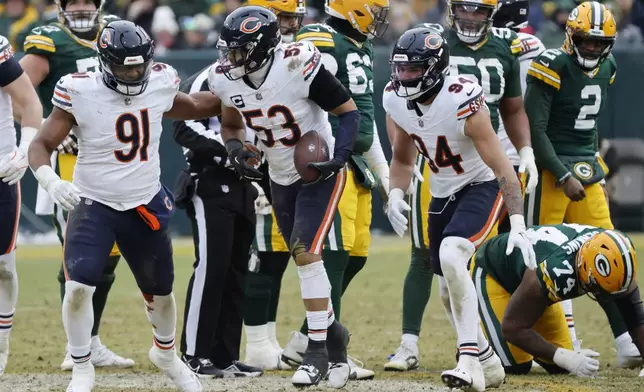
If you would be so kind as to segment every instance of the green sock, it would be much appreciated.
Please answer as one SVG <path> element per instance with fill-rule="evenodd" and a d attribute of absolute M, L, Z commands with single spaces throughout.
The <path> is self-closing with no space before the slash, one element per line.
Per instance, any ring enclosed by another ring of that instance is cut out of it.
<path fill-rule="evenodd" d="M 349 262 L 349 251 L 332 251 L 324 249 L 322 255 L 327 275 L 331 285 L 331 297 L 335 318 L 336 320 L 340 321 L 342 291 L 344 279 L 344 273 Z M 306 336 L 308 333 L 308 325 L 305 319 L 300 332 Z"/>
<path fill-rule="evenodd" d="M 627 327 L 619 310 L 613 301 L 608 301 L 602 300 L 600 296 L 597 296 L 597 301 L 602 307 L 607 317 L 612 331 L 615 338 L 620 336 L 628 331 Z"/>
<path fill-rule="evenodd" d="M 420 333 L 423 315 L 430 298 L 433 275 L 429 268 L 429 249 L 419 249 L 414 247 L 412 250 L 411 262 L 404 282 L 403 291 L 403 311 L 402 334 L 412 334 L 418 336 Z"/>
<path fill-rule="evenodd" d="M 271 277 L 271 288 L 270 297 L 268 305 L 268 321 L 272 322 L 276 321 L 282 281 L 283 275 L 288 265 L 290 258 L 290 254 L 287 252 L 279 252 L 263 253 L 260 253 L 260 259 L 268 257 L 270 261 L 270 265 L 266 265 L 267 263 L 260 264 L 260 270 Z"/>
<path fill-rule="evenodd" d="M 268 321 L 268 311 L 271 294 L 271 285 L 272 281 L 271 277 L 260 273 L 248 272 L 245 279 L 243 314 L 245 325 L 250 326 L 265 325 Z"/>
<path fill-rule="evenodd" d="M 342 295 L 343 295 L 350 283 L 360 270 L 362 270 L 366 263 L 368 257 L 354 256 L 349 256 L 349 262 L 345 270 L 342 288 Z"/>
<path fill-rule="evenodd" d="M 92 298 L 94 317 L 94 322 L 91 334 L 92 337 L 98 335 L 98 331 L 100 326 L 102 315 L 106 305 L 108 296 L 115 279 L 115 274 L 114 272 L 120 259 L 120 256 L 110 256 L 105 266 L 101 280 L 101 281 L 97 286 Z"/>

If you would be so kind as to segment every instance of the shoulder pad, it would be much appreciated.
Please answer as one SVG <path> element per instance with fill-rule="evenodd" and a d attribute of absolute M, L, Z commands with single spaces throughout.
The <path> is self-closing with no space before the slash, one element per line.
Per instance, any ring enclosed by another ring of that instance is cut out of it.
<path fill-rule="evenodd" d="M 53 24 L 48 25 L 40 26 L 32 29 L 25 39 L 24 46 L 24 50 L 26 54 L 42 54 L 55 53 L 56 49 L 55 42 L 52 35 L 63 30 Z"/>
<path fill-rule="evenodd" d="M 445 81 L 448 91 L 452 97 L 456 105 L 456 113 L 459 120 L 465 119 L 478 111 L 485 106 L 485 99 L 482 87 L 475 81 L 460 75 L 459 77 L 448 77 Z"/>
<path fill-rule="evenodd" d="M 152 72 L 157 72 L 163 74 L 167 82 L 166 82 L 168 87 L 172 86 L 174 89 L 178 89 L 180 85 L 181 80 L 176 69 L 169 65 L 165 63 L 159 62 L 154 62 L 151 68 Z"/>
<path fill-rule="evenodd" d="M 530 34 L 523 33 L 519 33 L 518 37 L 521 43 L 521 51 L 518 55 L 519 60 L 523 61 L 537 57 L 539 54 L 545 50 L 545 47 L 541 41 L 536 37 Z"/>
<path fill-rule="evenodd" d="M 561 82 L 561 77 L 565 70 L 565 56 L 569 56 L 566 53 L 559 49 L 549 49 L 544 51 L 532 61 L 528 69 L 527 75 L 528 81 L 532 78 L 536 79 L 559 90 Z"/>
<path fill-rule="evenodd" d="M 441 33 L 445 32 L 444 31 L 444 27 L 440 24 L 436 23 L 421 23 L 416 25 L 412 28 L 430 28 L 438 31 Z"/>
<path fill-rule="evenodd" d="M 0 35 L 0 64 L 4 63 L 8 60 L 14 57 L 14 51 L 9 41 L 6 37 Z"/>
<path fill-rule="evenodd" d="M 386 113 L 392 114 L 392 104 L 393 106 L 392 100 L 399 98 L 394 91 L 391 82 L 388 82 L 384 88 L 382 97 L 382 101 L 383 109 L 384 109 Z"/>
<path fill-rule="evenodd" d="M 308 41 L 322 50 L 329 50 L 334 48 L 335 44 L 333 35 L 337 32 L 329 26 L 322 24 L 311 24 L 303 27 L 296 35 L 296 41 Z"/>
<path fill-rule="evenodd" d="M 288 65 L 288 70 L 292 72 L 295 71 L 301 72 L 302 76 L 304 77 L 304 81 L 310 81 L 318 72 L 322 63 L 322 57 L 320 52 L 312 42 L 306 40 L 289 44 L 283 46 L 284 58 Z"/>
<path fill-rule="evenodd" d="M 511 53 L 518 56 L 522 50 L 521 46 L 521 42 L 516 32 L 510 29 L 506 28 L 501 28 L 491 27 L 492 36 L 493 36 L 505 42 L 509 45 Z"/>
<path fill-rule="evenodd" d="M 89 78 L 89 75 L 85 73 L 78 73 L 76 74 L 69 74 L 62 77 L 55 86 L 51 101 L 53 105 L 65 111 L 72 113 L 73 111 L 73 104 L 72 97 L 78 93 L 76 85 L 76 79 Z"/>

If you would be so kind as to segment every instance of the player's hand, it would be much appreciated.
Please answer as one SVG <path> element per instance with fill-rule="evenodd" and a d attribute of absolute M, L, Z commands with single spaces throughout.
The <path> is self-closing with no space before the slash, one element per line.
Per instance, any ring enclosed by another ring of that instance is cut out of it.
<path fill-rule="evenodd" d="M 318 179 L 312 182 L 304 184 L 304 186 L 309 186 L 320 182 L 325 181 L 335 175 L 344 168 L 346 162 L 343 162 L 335 158 L 331 160 L 324 162 L 314 162 L 308 163 L 307 167 L 317 169 L 321 174 Z"/>
<path fill-rule="evenodd" d="M 75 206 L 79 204 L 81 191 L 74 185 L 70 182 L 60 179 L 56 179 L 47 184 L 47 188 L 45 188 L 55 202 L 60 205 L 65 209 L 69 211 L 73 210 Z"/>
<path fill-rule="evenodd" d="M 411 182 L 409 187 L 405 193 L 408 195 L 414 195 L 416 191 L 416 184 L 414 180 L 415 179 L 416 179 L 420 182 L 424 182 L 424 178 L 422 173 L 416 164 L 415 166 L 414 164 L 413 174 Z"/>
<path fill-rule="evenodd" d="M 254 143 L 247 142 L 246 144 L 245 142 L 244 150 L 249 151 L 255 154 L 255 157 L 247 159 L 247 163 L 257 169 L 260 165 L 261 156 L 261 152 L 258 147 L 253 144 Z"/>
<path fill-rule="evenodd" d="M 599 361 L 595 358 L 599 357 L 599 353 L 588 349 L 582 349 L 577 351 L 573 351 L 562 348 L 558 348 L 555 353 L 553 360 L 558 366 L 567 370 L 572 374 L 582 377 L 589 377 L 593 378 L 597 375 L 599 368 Z"/>
<path fill-rule="evenodd" d="M 564 192 L 567 197 L 573 201 L 578 201 L 583 200 L 586 196 L 585 190 L 583 186 L 579 180 L 572 176 L 569 176 L 565 181 L 562 186 Z"/>
<path fill-rule="evenodd" d="M 62 155 L 69 154 L 73 154 L 76 148 L 77 149 L 78 147 L 73 132 L 70 131 L 70 132 L 60 145 L 57 148 L 58 153 Z"/>
<path fill-rule="evenodd" d="M 13 151 L 7 154 L 0 160 L 0 177 L 2 177 L 2 181 L 11 185 L 18 183 L 25 173 L 28 167 L 27 155 L 23 149 L 18 147 Z"/>
<path fill-rule="evenodd" d="M 404 192 L 399 188 L 394 188 L 389 193 L 389 199 L 387 205 L 387 216 L 395 232 L 402 238 L 408 228 L 408 220 L 403 211 L 410 211 L 411 207 L 404 201 Z"/>
<path fill-rule="evenodd" d="M 528 180 L 526 187 L 526 193 L 529 194 L 533 192 L 536 187 L 538 183 L 538 172 L 532 147 L 526 147 L 522 148 L 519 152 L 520 161 L 519 164 L 519 173 L 522 174 L 527 170 L 528 174 L 527 180 Z"/>
<path fill-rule="evenodd" d="M 261 215 L 270 215 L 272 210 L 271 205 L 269 201 L 264 192 L 263 188 L 256 182 L 252 182 L 252 184 L 256 189 L 258 193 L 258 197 L 254 200 L 255 213 Z"/>
<path fill-rule="evenodd" d="M 258 159 L 257 153 L 250 149 L 246 148 L 239 142 L 239 146 L 232 148 L 228 151 L 229 159 L 238 175 L 243 179 L 251 181 L 260 181 L 263 177 L 263 173 L 252 166 L 248 161 L 250 159 Z"/>
<path fill-rule="evenodd" d="M 526 233 L 526 229 L 523 216 L 519 214 L 510 215 L 510 220 L 511 228 L 507 242 L 506 255 L 510 255 L 516 247 L 520 249 L 524 263 L 528 268 L 534 270 L 537 266 L 535 253 L 531 242 Z"/>

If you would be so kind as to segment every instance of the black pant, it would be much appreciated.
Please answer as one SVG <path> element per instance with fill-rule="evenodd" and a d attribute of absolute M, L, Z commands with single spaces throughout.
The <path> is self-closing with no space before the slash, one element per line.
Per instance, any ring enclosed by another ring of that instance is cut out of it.
<path fill-rule="evenodd" d="M 196 184 L 196 192 L 186 209 L 192 224 L 196 259 L 194 272 L 189 283 L 184 315 L 184 326 L 181 339 L 181 352 L 186 355 L 211 359 L 215 366 L 224 368 L 239 358 L 243 316 L 242 309 L 244 294 L 244 279 L 248 269 L 249 250 L 253 240 L 256 221 L 254 210 L 254 201 L 258 194 L 251 184 L 239 181 L 229 169 L 217 168 L 212 171 L 200 174 Z"/>

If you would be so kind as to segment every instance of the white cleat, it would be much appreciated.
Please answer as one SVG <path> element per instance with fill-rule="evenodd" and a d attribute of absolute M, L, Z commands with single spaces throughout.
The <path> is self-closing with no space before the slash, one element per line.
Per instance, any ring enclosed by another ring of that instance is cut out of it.
<path fill-rule="evenodd" d="M 456 369 L 445 371 L 441 373 L 441 379 L 448 387 L 468 391 L 484 392 L 485 388 L 485 379 L 481 364 L 479 363 L 478 358 L 462 355 L 461 354 Z"/>
<path fill-rule="evenodd" d="M 244 363 L 250 366 L 258 367 L 267 370 L 287 370 L 292 368 L 290 366 L 281 360 L 281 351 L 276 350 L 273 344 L 269 341 L 264 341 L 266 342 L 258 343 L 246 344 L 245 359 Z"/>
<path fill-rule="evenodd" d="M 346 384 L 350 378 L 352 371 L 349 364 L 345 363 L 335 363 L 330 366 L 328 371 L 327 378 L 327 383 L 329 387 L 337 389 L 343 388 Z"/>
<path fill-rule="evenodd" d="M 288 365 L 292 367 L 297 367 L 302 363 L 303 357 L 308 345 L 308 337 L 300 332 L 298 331 L 293 331 L 291 334 L 291 338 L 282 353 L 282 361 Z"/>
<path fill-rule="evenodd" d="M 372 370 L 366 369 L 365 370 L 364 365 L 362 362 L 355 358 L 348 356 L 347 359 L 348 365 L 350 369 L 349 379 L 354 380 L 370 380 L 374 378 L 375 374 Z M 355 363 L 358 362 L 359 364 Z"/>
<path fill-rule="evenodd" d="M 94 387 L 95 381 L 95 370 L 90 360 L 81 364 L 74 364 L 72 371 L 72 379 L 67 387 L 66 392 L 91 392 Z"/>
<path fill-rule="evenodd" d="M 419 350 L 415 344 L 406 342 L 401 342 L 401 344 L 394 355 L 384 366 L 384 371 L 407 371 L 417 369 L 419 366 Z"/>
<path fill-rule="evenodd" d="M 628 341 L 623 341 L 617 344 L 617 364 L 619 368 L 633 368 L 640 367 L 644 362 L 642 358 L 638 349 L 631 339 L 626 340 Z"/>
<path fill-rule="evenodd" d="M 9 353 L 9 333 L 4 333 L 0 335 L 0 375 L 1 377 L 4 373 L 7 365 Z"/>
<path fill-rule="evenodd" d="M 160 350 L 157 346 L 153 346 L 149 351 L 149 360 L 162 371 L 174 384 L 180 392 L 202 392 L 202 385 L 197 375 L 187 367 L 187 365 L 177 357 L 174 347 L 172 350 Z"/>
<path fill-rule="evenodd" d="M 103 344 L 98 336 L 94 336 L 91 340 L 91 360 L 94 367 L 100 367 L 129 368 L 134 366 L 135 362 L 131 359 L 122 357 L 110 350 Z M 67 351 L 64 359 L 60 366 L 62 370 L 67 371 L 72 370 L 74 364 L 70 353 Z"/>
<path fill-rule="evenodd" d="M 485 360 L 480 362 L 484 374 L 485 384 L 485 388 L 498 388 L 504 383 L 505 379 L 505 371 L 500 359 L 496 353 Z"/>

